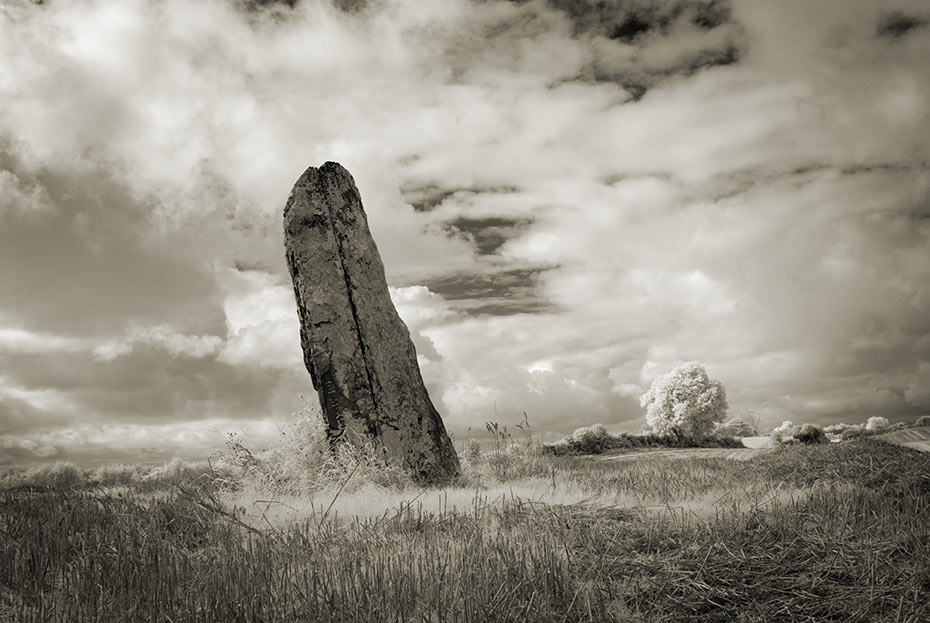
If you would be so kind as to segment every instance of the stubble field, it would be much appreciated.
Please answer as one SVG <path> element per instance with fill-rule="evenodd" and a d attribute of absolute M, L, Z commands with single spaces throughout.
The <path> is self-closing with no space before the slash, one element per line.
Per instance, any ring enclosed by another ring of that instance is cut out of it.
<path fill-rule="evenodd" d="M 503 449 L 470 458 L 462 486 L 441 489 L 394 488 L 366 481 L 357 474 L 311 495 L 297 496 L 193 477 L 122 487 L 92 486 L 70 490 L 13 490 L 0 493 L 0 621 L 323 621 L 930 621 L 930 455 L 869 438 L 846 443 L 751 451 L 741 461 L 700 452 L 640 452 L 618 459 L 543 456 L 529 448 Z"/>
<path fill-rule="evenodd" d="M 880 439 L 888 442 L 926 452 L 930 452 L 930 427 L 922 427 L 895 431 L 880 435 Z"/>

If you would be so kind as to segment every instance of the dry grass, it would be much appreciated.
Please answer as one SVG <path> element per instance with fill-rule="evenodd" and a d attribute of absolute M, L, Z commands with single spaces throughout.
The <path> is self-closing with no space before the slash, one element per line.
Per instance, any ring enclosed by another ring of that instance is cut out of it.
<path fill-rule="evenodd" d="M 930 614 L 930 456 L 868 439 L 849 443 L 783 448 L 740 462 L 723 458 L 639 456 L 634 460 L 597 461 L 584 457 L 542 457 L 529 446 L 497 448 L 466 461 L 466 479 L 458 486 L 440 490 L 358 480 L 359 471 L 300 496 L 246 485 L 229 490 L 214 481 L 186 480 L 143 493 L 124 487 L 0 493 L 0 620 L 33 621 L 927 621 Z"/>

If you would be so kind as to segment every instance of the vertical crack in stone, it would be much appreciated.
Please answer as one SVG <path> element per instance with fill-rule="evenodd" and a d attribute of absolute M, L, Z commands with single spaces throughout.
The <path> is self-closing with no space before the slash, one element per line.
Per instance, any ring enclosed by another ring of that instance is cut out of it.
<path fill-rule="evenodd" d="M 305 367 L 311 377 L 312 386 L 320 395 L 331 394 L 338 390 L 330 374 L 325 370 L 319 371 L 313 359 L 314 350 L 309 336 L 309 332 L 304 328 L 302 323 L 300 335 Z M 327 438 L 331 444 L 341 435 L 345 428 L 345 420 L 332 400 L 320 401 L 327 427 Z M 299 286 L 302 282 L 299 263 L 294 254 L 288 251 L 286 255 L 293 284 L 293 288 L 298 309 L 299 318 L 310 318 Z"/>
<path fill-rule="evenodd" d="M 340 271 L 344 281 L 346 294 L 354 328 L 356 341 L 361 355 L 368 384 L 368 392 L 375 412 L 372 417 L 366 418 L 365 423 L 369 435 L 375 439 L 380 438 L 380 429 L 381 411 L 371 371 L 371 356 L 366 346 L 357 306 L 353 292 L 353 286 L 349 272 L 346 267 L 345 248 L 343 237 L 337 229 L 333 203 L 329 201 L 329 194 L 327 190 L 328 174 L 327 169 L 331 168 L 327 162 L 320 170 L 316 178 L 319 194 L 324 200 L 325 209 L 329 219 L 329 229 L 336 247 L 336 255 Z M 351 204 L 352 200 L 358 203 L 359 210 L 361 210 L 361 197 L 354 193 L 349 199 L 344 192 L 342 196 L 344 211 L 356 207 Z M 345 219 L 341 219 L 346 227 Z"/>

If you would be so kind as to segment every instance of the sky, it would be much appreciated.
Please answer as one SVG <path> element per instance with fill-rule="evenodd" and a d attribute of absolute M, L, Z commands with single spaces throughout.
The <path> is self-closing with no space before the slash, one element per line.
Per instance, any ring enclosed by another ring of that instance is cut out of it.
<path fill-rule="evenodd" d="M 730 417 L 754 417 L 764 429 L 783 422 L 859 423 L 876 414 L 907 422 L 930 411 L 930 11 L 924 0 L 729 0 L 301 0 L 277 3 L 237 0 L 0 0 L 0 466 L 50 460 L 143 460 L 205 456 L 237 431 L 258 445 L 276 437 L 278 421 L 317 401 L 300 353 L 297 313 L 283 250 L 282 211 L 291 187 L 305 168 L 337 160 L 355 176 L 383 260 L 393 298 L 414 339 L 424 380 L 447 427 L 460 441 L 493 421 L 512 426 L 524 418 L 548 439 L 599 422 L 612 431 L 637 431 L 645 421 L 639 398 L 654 379 L 682 361 L 697 360 L 727 389 Z"/>

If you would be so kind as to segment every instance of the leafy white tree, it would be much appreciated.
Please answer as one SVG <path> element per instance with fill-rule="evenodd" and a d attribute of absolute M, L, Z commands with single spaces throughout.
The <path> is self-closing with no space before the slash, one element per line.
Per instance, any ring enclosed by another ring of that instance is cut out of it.
<path fill-rule="evenodd" d="M 667 374 L 656 378 L 648 391 L 641 396 L 640 403 L 646 410 L 646 422 L 655 433 L 663 435 L 673 435 L 680 438 L 686 437 L 700 440 L 713 431 L 714 425 L 724 419 L 728 406 L 723 385 L 718 381 L 711 380 L 703 366 L 696 362 L 687 362 L 678 365 Z"/>

